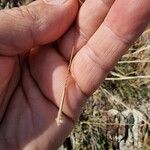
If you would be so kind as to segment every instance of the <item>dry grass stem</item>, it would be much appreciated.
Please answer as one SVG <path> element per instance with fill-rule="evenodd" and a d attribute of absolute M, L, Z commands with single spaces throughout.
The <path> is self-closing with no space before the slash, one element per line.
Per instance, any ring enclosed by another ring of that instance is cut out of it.
<path fill-rule="evenodd" d="M 74 52 L 75 47 L 73 46 L 71 53 L 71 55 L 68 67 L 67 74 L 64 87 L 61 98 L 61 101 L 59 109 L 56 120 L 57 126 L 60 126 L 63 122 L 62 114 L 63 110 L 64 101 L 65 101 L 66 94 L 68 83 L 70 72 L 72 62 L 73 58 Z"/>
<path fill-rule="evenodd" d="M 125 64 L 136 63 L 150 63 L 150 60 L 134 60 L 132 61 L 119 61 L 118 64 L 124 64 L 127 63 Z"/>
<path fill-rule="evenodd" d="M 128 53 L 123 56 L 123 58 L 128 58 L 132 57 L 132 56 L 140 53 L 144 51 L 150 51 L 150 45 L 148 44 L 147 46 L 137 49 L 139 50 L 135 49 L 129 49 L 129 51 L 136 51 L 132 53 Z"/>
<path fill-rule="evenodd" d="M 148 76 L 131 76 L 127 77 L 115 78 L 107 78 L 104 80 L 111 81 L 117 81 L 126 80 L 130 80 L 143 79 L 150 79 L 150 75 L 146 75 Z"/>
<path fill-rule="evenodd" d="M 99 126 L 103 125 L 116 126 L 126 126 L 124 125 L 132 126 L 136 124 L 122 123 L 112 123 L 102 122 L 98 122 L 98 121 L 93 123 L 92 121 L 83 121 L 79 124 L 86 124 L 90 125 L 88 124 L 93 125 L 93 124 Z M 145 126 L 145 124 L 139 124 L 139 127 L 141 127 Z M 147 124 L 147 123 L 146 122 L 146 124 Z"/>

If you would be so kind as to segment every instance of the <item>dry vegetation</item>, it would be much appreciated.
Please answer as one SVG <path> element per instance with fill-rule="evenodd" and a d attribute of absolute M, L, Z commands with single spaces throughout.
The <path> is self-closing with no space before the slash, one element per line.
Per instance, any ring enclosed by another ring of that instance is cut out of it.
<path fill-rule="evenodd" d="M 119 149 L 123 150 L 125 149 L 129 150 L 138 149 L 150 150 L 150 128 L 149 124 L 150 114 L 150 30 L 146 30 L 143 34 L 134 44 L 118 63 L 115 67 L 101 87 L 90 97 L 87 104 L 84 109 L 79 122 L 70 137 L 73 144 L 73 149 L 78 150 L 96 150 Z"/>
<path fill-rule="evenodd" d="M 118 63 L 113 70 L 109 75 L 106 80 L 103 84 L 89 99 L 81 115 L 80 120 L 76 126 L 74 130 L 64 144 L 66 148 L 61 149 L 88 150 L 97 150 L 118 149 L 125 150 L 123 149 L 131 150 L 136 149 L 150 150 L 150 128 L 149 124 L 150 114 L 150 29 L 147 29 L 137 41 L 133 45 L 129 50 Z M 5 7 L 10 8 L 15 6 L 19 6 L 23 4 L 29 3 L 29 1 L 9 0 L 11 1 L 0 0 L 0 9 Z"/>

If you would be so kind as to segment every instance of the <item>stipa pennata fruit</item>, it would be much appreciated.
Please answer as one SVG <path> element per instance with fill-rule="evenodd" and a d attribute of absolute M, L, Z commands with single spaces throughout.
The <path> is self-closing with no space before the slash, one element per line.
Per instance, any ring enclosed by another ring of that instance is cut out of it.
<path fill-rule="evenodd" d="M 71 57 L 69 62 L 67 74 L 64 87 L 61 98 L 60 106 L 59 109 L 56 120 L 57 126 L 60 126 L 63 122 L 62 114 L 64 102 L 65 100 L 66 94 L 68 83 L 70 72 L 72 62 L 73 58 L 74 52 L 75 47 L 73 46 L 71 53 Z"/>

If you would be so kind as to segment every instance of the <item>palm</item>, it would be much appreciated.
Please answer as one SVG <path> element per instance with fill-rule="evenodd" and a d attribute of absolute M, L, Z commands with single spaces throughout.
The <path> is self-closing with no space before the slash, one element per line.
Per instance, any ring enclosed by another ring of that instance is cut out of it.
<path fill-rule="evenodd" d="M 36 58 L 31 61 L 36 61 L 36 64 L 30 61 L 28 66 L 27 63 L 27 58 L 24 58 L 24 61 L 22 65 L 18 63 L 15 67 L 20 69 L 16 73 L 15 77 L 11 78 L 9 82 L 17 83 L 12 87 L 10 83 L 4 92 L 5 94 L 2 101 L 5 101 L 5 106 L 3 104 L 2 107 L 7 107 L 5 109 L 1 108 L 1 117 L 2 117 L 0 130 L 1 136 L 7 138 L 3 142 L 4 147 L 7 145 L 9 149 L 10 145 L 5 144 L 7 141 L 12 144 L 22 143 L 20 146 L 24 146 L 26 143 L 30 142 L 34 139 L 33 143 L 35 147 L 42 147 L 47 144 L 48 141 L 44 140 L 52 137 L 52 142 L 58 136 L 57 134 L 65 131 L 66 127 L 70 128 L 72 124 L 71 120 L 64 117 L 65 121 L 63 126 L 59 128 L 56 126 L 55 119 L 57 112 L 58 112 L 57 103 L 60 97 L 60 89 L 62 89 L 61 82 L 63 87 L 65 69 L 60 67 L 64 67 L 64 62 L 62 59 L 62 57 L 49 48 L 49 49 L 45 50 L 42 52 L 47 58 L 37 58 Z M 41 72 L 42 79 L 38 79 L 38 75 L 39 75 L 37 71 Z M 40 143 L 36 145 L 37 141 L 39 141 L 44 145 L 40 145 Z M 37 52 L 36 56 L 37 55 L 40 57 L 39 54 L 41 52 Z M 48 67 L 45 61 L 49 61 Z M 55 59 L 56 55 L 58 55 L 58 59 Z M 51 61 L 51 57 L 56 60 Z M 31 66 L 36 65 L 34 68 L 35 70 Z M 19 81 L 15 81 L 16 79 L 20 79 Z M 35 57 L 31 54 L 30 55 L 31 57 Z M 20 76 L 19 74 L 20 70 L 21 72 Z M 37 68 L 40 70 L 36 70 Z"/>
<path fill-rule="evenodd" d="M 60 142 L 62 142 L 73 126 L 74 122 L 78 117 L 80 112 L 79 110 L 82 104 L 77 102 L 78 99 L 85 98 L 73 79 L 70 74 L 70 78 L 68 86 L 68 90 L 66 98 L 64 105 L 63 115 L 64 122 L 61 127 L 57 127 L 55 120 L 57 114 L 62 92 L 64 87 L 67 70 L 67 66 L 68 68 L 66 57 L 60 54 L 60 49 L 64 46 L 63 37 L 61 44 L 55 44 L 55 47 L 60 47 L 59 49 L 54 48 L 51 44 L 32 49 L 26 54 L 21 55 L 14 57 L 16 58 L 1 57 L 1 59 L 6 59 L 7 63 L 5 61 L 6 69 L 7 67 L 6 73 L 11 75 L 6 79 L 9 81 L 5 86 L 5 91 L 4 89 L 5 96 L 3 100 L 4 105 L 2 105 L 1 120 L 0 134 L 1 138 L 5 136 L 6 142 L 4 139 L 3 145 L 6 150 L 6 145 L 8 146 L 8 150 L 12 143 L 17 147 L 13 149 L 17 149 L 19 142 L 19 147 L 21 148 L 28 143 L 30 147 L 43 149 L 43 147 L 48 147 L 50 144 L 52 148 L 53 143 L 48 143 L 49 141 L 53 141 L 58 140 L 60 134 L 61 136 L 62 134 Z M 72 47 L 72 42 L 68 43 L 67 47 Z M 70 38 L 74 39 L 74 35 Z M 8 145 L 5 143 L 8 141 Z M 71 101 L 69 100 L 71 97 Z"/>

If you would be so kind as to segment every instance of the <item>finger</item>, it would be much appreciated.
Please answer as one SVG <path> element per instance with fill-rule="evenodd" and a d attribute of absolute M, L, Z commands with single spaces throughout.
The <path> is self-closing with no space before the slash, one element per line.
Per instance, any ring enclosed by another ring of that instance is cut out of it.
<path fill-rule="evenodd" d="M 50 100 L 59 108 L 61 99 L 62 99 L 62 94 L 66 79 L 67 72 L 67 68 L 68 66 L 64 60 L 57 52 L 55 49 L 48 47 L 43 47 L 45 48 L 32 50 L 30 54 L 29 61 L 29 66 L 32 76 L 39 87 L 42 93 Z M 63 109 L 64 114 L 73 120 L 77 120 L 80 114 L 81 109 L 85 101 L 85 97 L 82 94 L 80 90 L 72 78 L 70 76 L 69 82 L 67 88 L 68 89 L 65 98 Z"/>
<path fill-rule="evenodd" d="M 87 95 L 91 94 L 99 85 L 104 79 L 107 74 L 126 51 L 134 40 L 138 37 L 148 24 L 150 20 L 150 5 L 149 0 L 143 0 L 135 1 L 127 0 L 125 1 L 117 0 L 113 5 L 102 25 L 100 27 L 95 33 L 84 47 L 78 52 L 73 61 L 72 68 L 71 70 L 73 77 L 79 86 L 83 93 Z"/>
<path fill-rule="evenodd" d="M 55 41 L 58 38 L 65 32 L 74 19 L 75 16 L 78 8 L 78 4 L 77 4 L 76 0 L 65 0 L 67 1 L 62 0 L 46 2 L 46 0 L 42 1 L 43 0 L 39 0 L 34 2 L 27 6 L 23 6 L 19 8 L 16 8 L 4 10 L 0 11 L 0 48 L 1 46 L 0 54 L 7 55 L 12 55 L 20 53 L 24 51 L 28 50 L 34 46 L 41 45 L 51 42 Z M 64 3 L 60 3 L 56 4 L 56 2 L 62 2 Z"/>
<path fill-rule="evenodd" d="M 60 43 L 60 47 L 59 45 L 60 51 L 63 55 L 65 57 L 68 59 L 70 58 L 71 51 L 72 47 L 72 45 L 76 45 L 76 52 L 85 44 L 98 28 L 103 21 L 107 14 L 110 8 L 115 0 L 96 0 L 94 1 L 90 0 L 86 0 L 80 9 L 76 23 L 72 28 L 63 38 Z"/>

